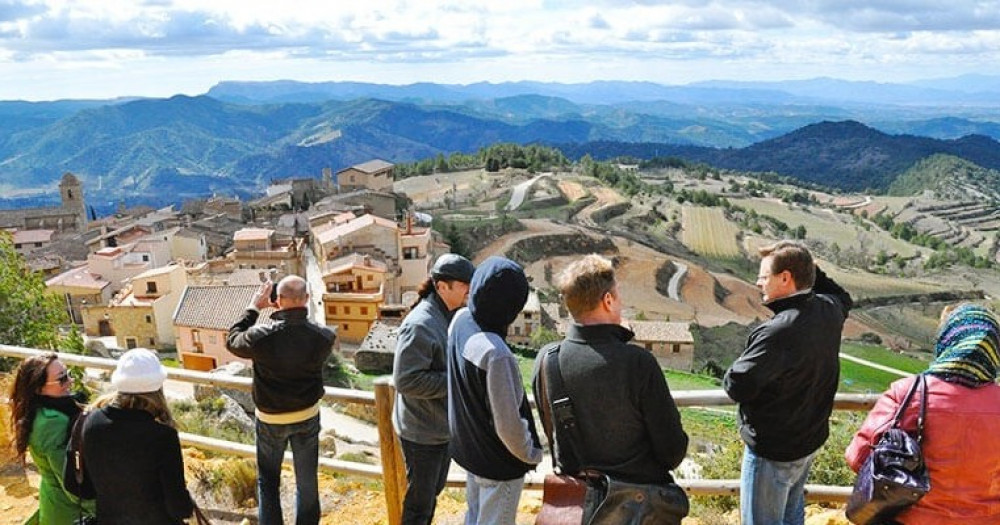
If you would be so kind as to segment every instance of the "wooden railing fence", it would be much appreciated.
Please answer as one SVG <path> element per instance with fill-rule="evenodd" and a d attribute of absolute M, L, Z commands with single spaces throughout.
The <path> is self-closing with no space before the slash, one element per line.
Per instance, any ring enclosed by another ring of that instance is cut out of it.
<path fill-rule="evenodd" d="M 405 469 L 397 437 L 392 426 L 391 417 L 395 394 L 390 376 L 377 379 L 373 392 L 331 387 L 325 387 L 324 401 L 368 405 L 376 408 L 381 460 L 381 466 L 377 466 L 328 458 L 319 458 L 319 468 L 324 471 L 379 479 L 383 481 L 389 525 L 399 525 L 406 484 Z M 252 379 L 172 368 L 168 368 L 168 380 L 250 391 Z M 180 437 L 182 444 L 216 452 L 255 458 L 255 446 L 237 443 L 181 432 Z M 679 407 L 699 407 L 730 406 L 734 404 L 721 389 L 702 391 L 673 391 L 672 395 Z M 739 480 L 677 479 L 678 484 L 692 495 L 737 495 L 739 491 Z M 850 495 L 851 487 L 821 485 L 806 485 L 806 498 L 815 501 L 842 502 Z M 866 411 L 873 406 L 880 394 L 841 394 L 836 395 L 835 410 Z M 66 364 L 101 370 L 114 370 L 116 362 L 112 359 L 98 358 L 65 353 L 59 353 L 60 360 Z M 0 356 L 23 358 L 48 353 L 40 350 L 0 344 Z M 527 490 L 541 490 L 545 472 L 528 473 L 523 487 Z M 465 478 L 449 477 L 447 486 L 460 487 L 465 486 Z M 291 454 L 286 452 L 285 462 L 291 465 Z"/>

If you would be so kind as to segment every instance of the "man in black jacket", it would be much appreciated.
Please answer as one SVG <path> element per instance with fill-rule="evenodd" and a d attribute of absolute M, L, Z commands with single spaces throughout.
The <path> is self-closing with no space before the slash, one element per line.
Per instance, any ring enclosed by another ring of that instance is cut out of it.
<path fill-rule="evenodd" d="M 332 330 L 309 321 L 307 308 L 309 297 L 305 280 L 297 276 L 287 276 L 278 283 L 276 304 L 270 302 L 271 283 L 264 283 L 241 319 L 230 328 L 226 346 L 233 354 L 253 361 L 253 399 L 256 406 L 256 446 L 258 470 L 258 515 L 260 525 L 282 524 L 283 520 L 280 504 L 280 470 L 285 448 L 291 444 L 296 482 L 296 524 L 318 524 L 320 516 L 317 470 L 318 466 L 319 403 L 325 393 L 321 371 L 332 351 L 335 335 Z M 268 307 L 276 307 L 271 324 L 255 326 L 260 310 Z"/>
<path fill-rule="evenodd" d="M 686 455 L 688 437 L 682 427 L 680 415 L 656 358 L 647 350 L 628 343 L 635 335 L 621 324 L 622 302 L 611 261 L 594 253 L 570 265 L 558 277 L 557 284 L 567 307 L 575 321 L 569 328 L 565 340 L 560 343 L 557 357 L 566 397 L 572 402 L 569 408 L 556 408 L 540 383 L 540 366 L 555 344 L 540 351 L 536 360 L 533 387 L 536 403 L 547 402 L 548 410 L 540 410 L 542 423 L 553 442 L 554 462 L 564 474 L 575 474 L 578 469 L 597 469 L 616 479 L 634 483 L 664 483 L 673 481 L 670 471 L 678 466 Z M 556 427 L 546 416 L 554 418 L 557 410 L 569 410 L 575 420 L 579 442 L 557 431 L 553 437 L 550 430 Z M 545 382 L 551 390 L 554 370 L 546 365 Z M 570 465 L 563 451 L 572 450 L 578 464 Z"/>
<path fill-rule="evenodd" d="M 740 434 L 746 444 L 741 475 L 741 513 L 743 525 L 801 525 L 804 521 L 804 487 L 812 460 L 829 435 L 829 419 L 839 381 L 839 355 L 841 332 L 852 302 L 848 293 L 817 268 L 807 248 L 799 243 L 783 241 L 758 250 L 762 258 L 756 286 L 763 292 L 763 303 L 776 314 L 750 332 L 744 351 L 725 374 L 724 387 L 730 398 L 739 403 Z"/>

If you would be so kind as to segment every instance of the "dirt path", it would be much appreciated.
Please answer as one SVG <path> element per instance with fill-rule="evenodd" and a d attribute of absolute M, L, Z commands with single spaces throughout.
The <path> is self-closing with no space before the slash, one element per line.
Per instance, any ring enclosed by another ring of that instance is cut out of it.
<path fill-rule="evenodd" d="M 593 213 L 602 208 L 609 205 L 625 202 L 626 199 L 613 189 L 602 186 L 597 186 L 590 188 L 591 194 L 596 198 L 595 202 L 587 206 L 576 215 L 575 220 L 584 226 L 593 227 L 599 226 L 593 221 L 592 217 Z"/>

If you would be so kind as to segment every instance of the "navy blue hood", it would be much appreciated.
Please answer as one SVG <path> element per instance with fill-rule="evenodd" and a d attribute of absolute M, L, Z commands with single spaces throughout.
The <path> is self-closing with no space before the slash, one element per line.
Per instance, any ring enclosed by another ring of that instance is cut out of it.
<path fill-rule="evenodd" d="M 506 337 L 507 329 L 524 307 L 529 293 L 529 285 L 523 270 L 516 262 L 503 257 L 491 256 L 479 265 L 474 272 L 470 286 L 468 307 L 477 324 L 485 331 L 495 333 L 502 337 Z"/>

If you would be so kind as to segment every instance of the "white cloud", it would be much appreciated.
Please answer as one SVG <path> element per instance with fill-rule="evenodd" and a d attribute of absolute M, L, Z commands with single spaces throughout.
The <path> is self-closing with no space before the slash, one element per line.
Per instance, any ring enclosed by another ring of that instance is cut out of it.
<path fill-rule="evenodd" d="M 911 78 L 920 67 L 941 67 L 932 76 L 989 71 L 1000 57 L 1000 11 L 992 0 L 872 0 L 864 3 L 833 0 L 600 0 L 583 3 L 567 0 L 440 0 L 367 0 L 363 2 L 228 0 L 0 0 L 0 77 L 21 79 L 0 87 L 0 99 L 41 94 L 31 79 L 67 87 L 63 96 L 73 96 L 70 85 L 56 82 L 61 71 L 132 71 L 134 78 L 117 81 L 104 89 L 120 94 L 165 94 L 131 91 L 155 86 L 162 90 L 189 91 L 230 78 L 290 78 L 308 80 L 428 81 L 474 82 L 529 79 L 567 82 L 617 78 L 671 82 L 770 75 L 791 79 L 816 74 L 889 80 Z M 202 68 L 203 74 L 159 74 L 167 65 L 177 71 Z M 159 78 L 153 83 L 139 76 L 147 73 Z"/>

